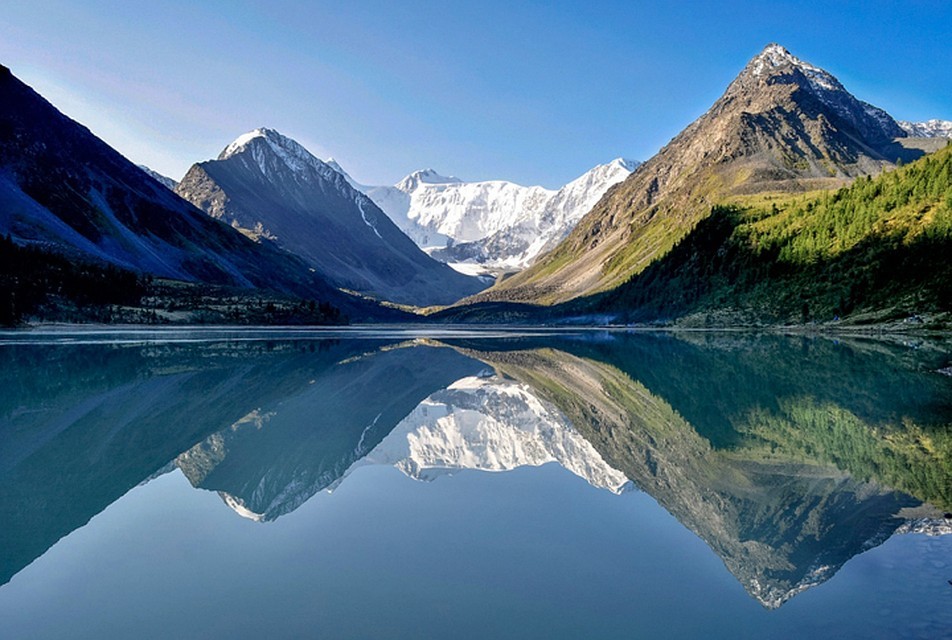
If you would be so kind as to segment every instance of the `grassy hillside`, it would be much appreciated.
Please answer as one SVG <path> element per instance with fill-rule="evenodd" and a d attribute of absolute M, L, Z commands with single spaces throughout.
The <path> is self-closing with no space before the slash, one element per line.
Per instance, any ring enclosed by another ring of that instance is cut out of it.
<path fill-rule="evenodd" d="M 851 186 L 809 197 L 757 196 L 712 207 L 712 215 L 699 222 L 668 254 L 615 290 L 568 305 L 574 311 L 620 311 L 628 321 L 673 318 L 693 313 L 729 310 L 767 321 L 823 321 L 874 311 L 886 316 L 952 311 L 952 264 L 947 257 L 952 245 L 952 145 L 934 154 L 874 178 L 860 177 Z"/>

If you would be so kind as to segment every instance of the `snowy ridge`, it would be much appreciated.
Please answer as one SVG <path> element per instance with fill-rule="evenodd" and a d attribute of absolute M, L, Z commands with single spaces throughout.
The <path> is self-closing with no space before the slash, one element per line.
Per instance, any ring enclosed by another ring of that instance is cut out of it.
<path fill-rule="evenodd" d="M 609 466 L 583 436 L 577 432 L 557 409 L 537 398 L 528 386 L 496 378 L 467 377 L 427 398 L 366 456 L 351 467 L 344 477 L 358 467 L 371 464 L 394 466 L 412 478 L 428 481 L 452 471 L 467 469 L 494 472 L 508 471 L 523 466 L 538 466 L 554 461 L 593 486 L 617 493 L 630 489 L 631 484 L 623 474 Z"/>
<path fill-rule="evenodd" d="M 952 138 L 952 121 L 935 119 L 922 122 L 899 121 L 898 125 L 912 137 L 939 138 Z"/>
<path fill-rule="evenodd" d="M 496 268 L 524 268 L 541 252 L 561 240 L 581 217 L 591 209 L 610 187 L 626 178 L 640 164 L 619 158 L 609 163 L 598 166 L 557 190 L 534 186 L 524 186 L 504 180 L 465 182 L 455 177 L 443 176 L 431 169 L 414 172 L 393 186 L 376 187 L 357 184 L 333 159 L 326 161 L 356 188 L 365 193 L 419 246 L 438 259 L 452 263 L 462 262 Z M 454 246 L 461 248 L 448 253 L 441 251 Z"/>

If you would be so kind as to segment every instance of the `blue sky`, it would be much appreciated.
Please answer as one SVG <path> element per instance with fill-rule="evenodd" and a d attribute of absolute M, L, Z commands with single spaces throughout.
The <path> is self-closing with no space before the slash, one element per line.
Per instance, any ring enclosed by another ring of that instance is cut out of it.
<path fill-rule="evenodd" d="M 856 95 L 901 119 L 952 118 L 952 3 L 942 1 L 880 2 L 529 2 L 485 0 L 464 3 L 415 1 L 253 2 L 182 2 L 11 0 L 5 3 L 0 30 L 0 61 L 60 108 L 132 159 L 179 179 L 193 162 L 211 158 L 240 133 L 267 125 L 295 138 L 321 157 L 333 155 L 361 182 L 390 185 L 412 170 L 428 167 L 469 180 L 499 178 L 554 187 L 615 156 L 646 160 L 714 101 L 746 62 L 770 42 L 779 42 L 800 57 L 832 72 Z"/>

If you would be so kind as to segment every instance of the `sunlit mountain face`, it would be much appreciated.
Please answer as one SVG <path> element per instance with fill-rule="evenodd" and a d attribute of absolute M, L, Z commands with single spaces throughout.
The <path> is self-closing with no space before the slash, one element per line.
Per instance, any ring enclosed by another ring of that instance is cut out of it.
<path fill-rule="evenodd" d="M 943 374 L 950 356 L 942 343 L 894 343 L 758 336 L 665 335 L 588 332 L 528 336 L 497 329 L 491 336 L 448 330 L 435 339 L 360 329 L 332 333 L 168 333 L 14 336 L 0 344 L 0 509 L 4 594 L 33 563 L 69 543 L 62 538 L 96 524 L 112 504 L 131 500 L 171 472 L 196 490 L 215 492 L 225 504 L 211 509 L 259 522 L 262 531 L 300 527 L 319 504 L 346 506 L 371 481 L 377 495 L 388 495 L 405 481 L 417 486 L 415 509 L 434 517 L 456 485 L 495 491 L 551 468 L 587 490 L 574 499 L 621 514 L 644 495 L 673 518 L 670 525 L 702 542 L 753 599 L 770 610 L 835 579 L 846 563 L 889 541 L 927 535 L 942 537 L 952 529 L 943 514 L 952 509 L 952 378 Z M 569 514 L 580 505 L 565 504 L 566 527 L 576 527 Z M 397 554 L 405 542 L 387 537 Z M 473 508 L 494 502 L 488 493 Z"/>

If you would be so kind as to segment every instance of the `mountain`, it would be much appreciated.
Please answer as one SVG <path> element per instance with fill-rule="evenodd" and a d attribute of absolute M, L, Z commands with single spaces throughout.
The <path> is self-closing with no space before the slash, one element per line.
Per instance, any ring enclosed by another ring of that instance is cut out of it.
<path fill-rule="evenodd" d="M 393 186 L 375 187 L 359 185 L 333 159 L 327 162 L 351 184 L 368 195 L 411 239 L 437 259 L 451 264 L 470 263 L 494 270 L 518 270 L 526 267 L 541 253 L 555 246 L 610 187 L 624 179 L 638 166 L 637 162 L 618 158 L 609 163 L 597 166 L 558 190 L 545 189 L 539 186 L 523 186 L 503 180 L 475 182 L 466 182 L 454 177 L 445 177 L 430 169 L 414 172 Z"/>
<path fill-rule="evenodd" d="M 943 138 L 952 138 L 952 121 L 933 119 L 923 122 L 919 122 L 899 121 L 898 124 L 909 136 L 913 137 L 932 138 L 936 137 Z"/>
<path fill-rule="evenodd" d="M 853 97 L 833 75 L 797 58 L 774 43 L 752 59 L 711 108 L 597 203 L 563 242 L 524 271 L 500 283 L 474 300 L 498 300 L 552 303 L 617 287 L 667 252 L 725 197 L 764 192 L 790 192 L 839 186 L 856 176 L 878 173 L 898 159 L 911 160 L 924 152 L 903 147 L 895 140 L 907 134 L 887 113 Z"/>
<path fill-rule="evenodd" d="M 270 245 L 254 243 L 226 225 L 212 219 L 167 189 L 79 124 L 65 116 L 33 90 L 13 76 L 9 69 L 0 65 L 0 233 L 9 235 L 17 244 L 40 247 L 86 261 L 103 262 L 129 270 L 175 280 L 275 290 L 300 296 L 339 300 L 343 296 L 309 271 L 306 263 Z"/>
<path fill-rule="evenodd" d="M 145 165 L 138 165 L 138 167 L 151 177 L 170 190 L 174 191 L 178 183 L 174 180 L 155 171 Z"/>
<path fill-rule="evenodd" d="M 389 220 L 367 196 L 354 189 L 342 175 L 314 156 L 298 143 L 271 129 L 261 128 L 241 136 L 225 148 L 217 159 L 193 165 L 176 188 L 176 193 L 197 206 L 213 218 L 233 226 L 256 238 L 266 238 L 306 260 L 310 266 L 337 286 L 371 296 L 399 303 L 422 305 L 448 304 L 484 288 L 482 281 L 462 275 L 427 256 Z"/>
<path fill-rule="evenodd" d="M 259 409 L 265 415 L 288 400 L 310 392 L 313 382 L 335 370 L 337 363 L 381 346 L 357 340 L 314 340 L 306 350 L 295 341 L 188 341 L 165 343 L 153 349 L 122 341 L 81 339 L 57 349 L 43 343 L 10 345 L 0 351 L 0 517 L 0 586 L 64 536 L 81 526 L 131 489 L 165 469 L 179 455 Z"/>

